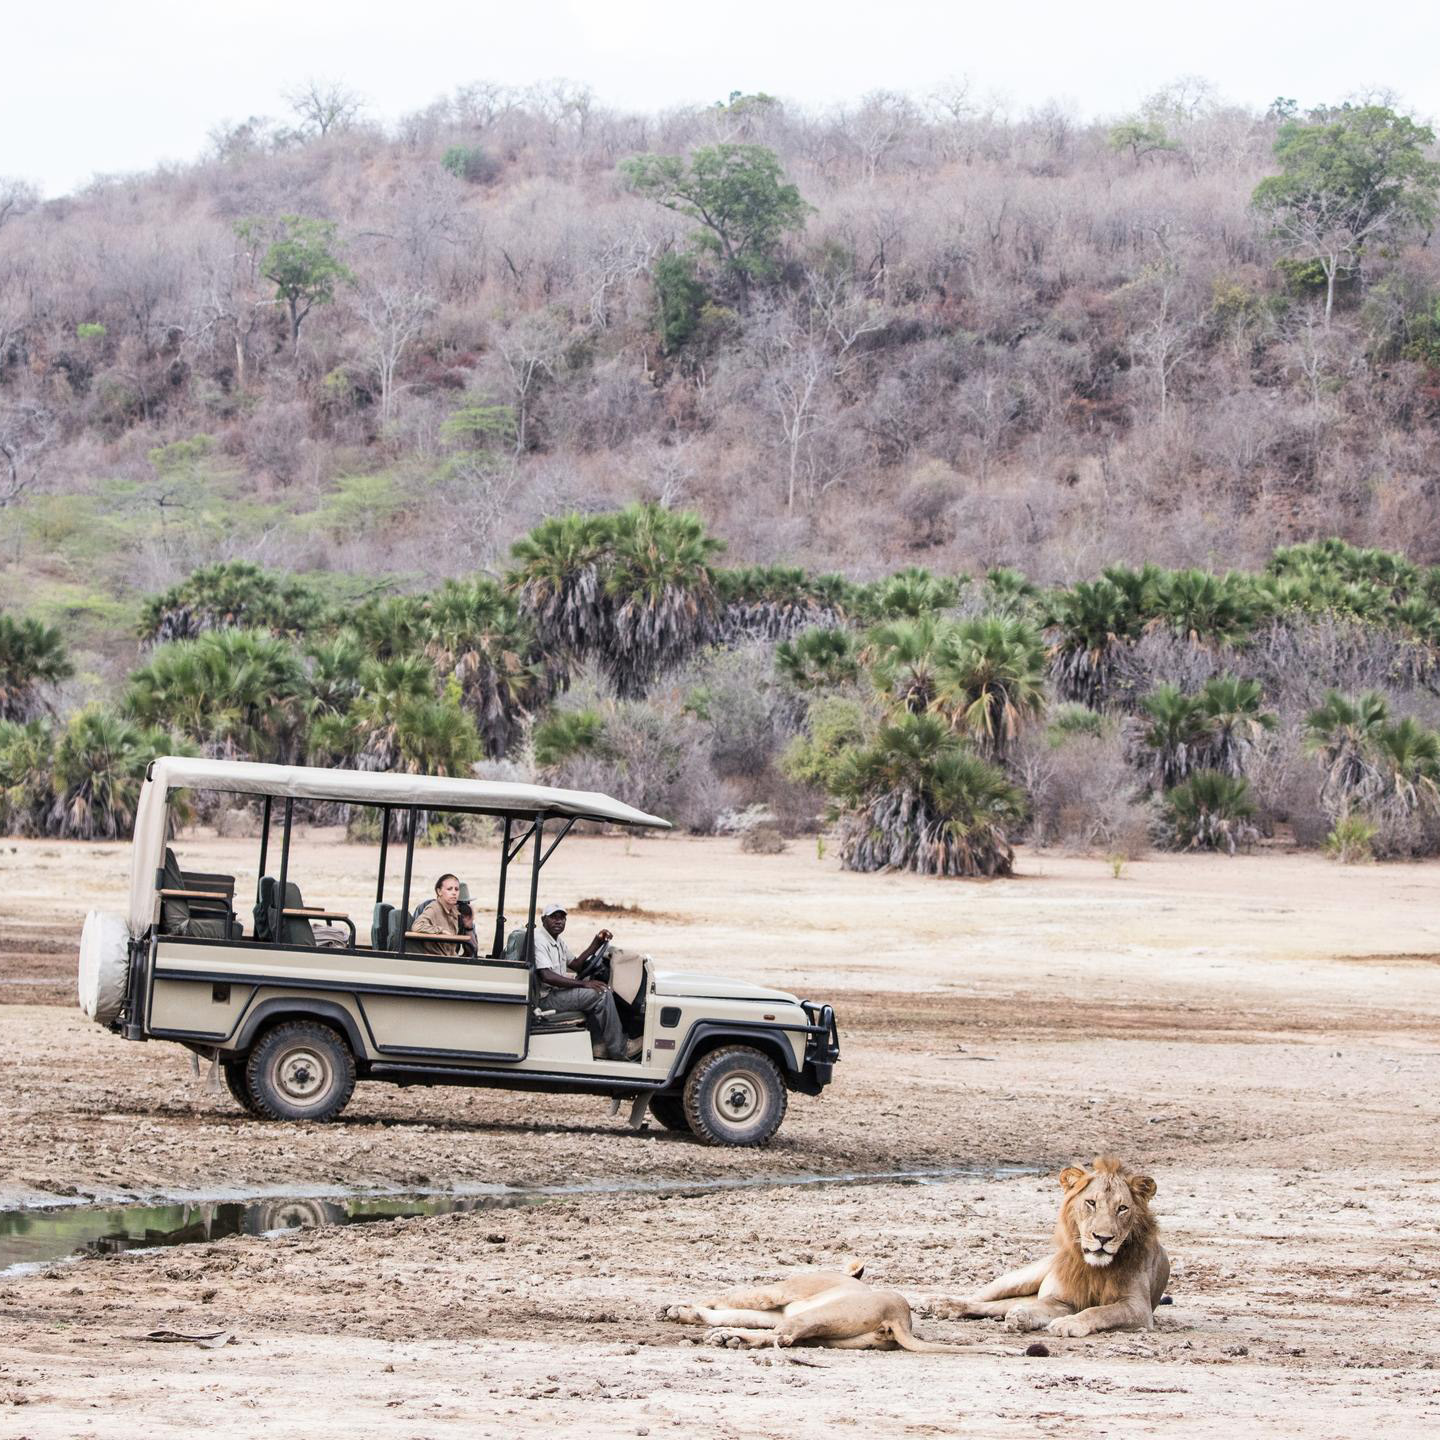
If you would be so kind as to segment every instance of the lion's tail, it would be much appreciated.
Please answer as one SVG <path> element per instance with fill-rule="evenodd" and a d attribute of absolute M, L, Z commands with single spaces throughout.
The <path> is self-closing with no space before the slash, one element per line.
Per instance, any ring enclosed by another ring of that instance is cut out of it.
<path fill-rule="evenodd" d="M 889 1335 L 902 1349 L 915 1353 L 988 1353 L 991 1348 L 984 1345 L 956 1345 L 924 1340 L 916 1336 L 910 1328 L 908 1319 L 896 1318 L 885 1322 Z"/>

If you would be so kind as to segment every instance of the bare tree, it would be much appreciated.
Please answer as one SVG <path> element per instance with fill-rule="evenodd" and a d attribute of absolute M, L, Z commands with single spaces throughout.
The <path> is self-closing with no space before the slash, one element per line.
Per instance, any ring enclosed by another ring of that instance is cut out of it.
<path fill-rule="evenodd" d="M 354 306 L 367 327 L 366 363 L 380 386 L 380 410 L 382 425 L 391 419 L 397 372 L 406 351 L 436 307 L 434 297 L 427 291 L 393 280 L 359 285 Z"/>
<path fill-rule="evenodd" d="M 1142 279 L 1133 283 L 1132 292 L 1139 302 L 1140 320 L 1130 337 L 1131 353 L 1150 377 L 1155 393 L 1159 418 L 1163 422 L 1167 416 L 1173 376 L 1196 347 L 1199 339 L 1199 322 L 1183 307 L 1183 294 L 1177 264 L 1168 257 L 1148 268 Z"/>
<path fill-rule="evenodd" d="M 359 118 L 364 108 L 364 97 L 337 81 L 317 79 L 311 76 L 302 84 L 283 93 L 283 97 L 301 122 L 302 128 L 308 133 L 321 137 L 351 128 Z"/>
<path fill-rule="evenodd" d="M 48 450 L 58 430 L 57 418 L 47 407 L 34 400 L 21 400 L 0 406 L 0 487 L 0 509 L 18 501 L 39 476 Z"/>
<path fill-rule="evenodd" d="M 523 454 L 530 440 L 535 399 L 545 380 L 554 376 L 560 366 L 569 336 L 551 311 L 523 317 L 502 333 L 495 347 L 502 363 L 511 402 L 515 410 L 515 455 Z"/>
<path fill-rule="evenodd" d="M 39 202 L 39 192 L 33 185 L 17 178 L 0 177 L 0 226 L 34 208 Z"/>

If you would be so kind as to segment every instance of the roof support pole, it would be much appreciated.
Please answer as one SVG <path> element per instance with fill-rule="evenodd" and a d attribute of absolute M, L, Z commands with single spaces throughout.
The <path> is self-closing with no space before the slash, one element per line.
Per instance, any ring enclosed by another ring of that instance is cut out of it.
<path fill-rule="evenodd" d="M 410 926 L 410 902 L 416 827 L 417 811 L 411 807 L 408 811 L 405 864 L 402 898 L 402 908 L 403 914 L 400 932 L 399 954 L 402 958 L 406 952 L 406 934 Z"/>
<path fill-rule="evenodd" d="M 541 847 L 543 838 L 544 820 L 543 815 L 538 815 L 534 823 L 534 846 L 529 901 L 529 911 L 526 935 L 525 956 L 526 962 L 533 970 L 534 962 L 534 938 L 539 879 L 542 862 Z"/>
<path fill-rule="evenodd" d="M 282 912 L 286 903 L 286 892 L 288 876 L 288 866 L 292 827 L 294 799 L 287 796 L 284 810 L 280 873 L 272 924 L 275 943 L 279 943 L 283 937 L 283 917 Z"/>
<path fill-rule="evenodd" d="M 272 796 L 266 795 L 263 800 L 262 815 L 262 829 L 257 878 L 256 904 L 260 904 L 260 880 L 265 874 L 267 862 L 272 808 Z"/>
<path fill-rule="evenodd" d="M 504 911 L 512 825 L 512 817 L 506 816 L 504 820 L 501 851 L 501 861 L 497 900 L 497 910 L 493 945 L 491 954 L 493 958 L 502 955 L 505 938 L 505 920 Z"/>
<path fill-rule="evenodd" d="M 383 902 L 386 871 L 391 807 L 386 805 L 381 807 L 382 826 L 381 831 L 379 865 L 375 900 L 377 904 Z"/>

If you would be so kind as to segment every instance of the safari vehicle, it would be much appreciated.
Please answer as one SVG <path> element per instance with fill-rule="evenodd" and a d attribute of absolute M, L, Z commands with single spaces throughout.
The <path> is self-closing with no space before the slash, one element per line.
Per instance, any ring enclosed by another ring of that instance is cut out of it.
<path fill-rule="evenodd" d="M 317 1122 L 338 1116 L 359 1080 L 409 1085 L 467 1085 L 604 1096 L 631 1103 L 631 1124 L 641 1126 L 647 1116 L 714 1145 L 761 1145 L 773 1136 L 786 1114 L 788 1091 L 817 1096 L 831 1079 L 840 1048 L 832 1008 L 742 981 L 662 969 L 649 957 L 599 953 L 589 962 L 627 1004 L 642 1047 L 634 1060 L 595 1059 L 583 1017 L 541 1009 L 531 964 L 542 870 L 557 846 L 581 820 L 621 827 L 668 828 L 668 823 L 601 794 L 474 780 L 167 757 L 151 764 L 136 810 L 128 918 L 91 911 L 80 945 L 79 1002 L 90 1017 L 127 1039 L 175 1041 L 218 1065 L 236 1102 L 257 1118 Z M 414 876 L 417 833 L 439 812 L 496 817 L 500 839 L 494 916 L 475 911 L 476 952 L 461 959 L 422 953 L 412 905 L 430 895 L 430 879 Z M 169 846 L 172 795 L 183 789 L 260 797 L 261 818 L 253 922 L 248 935 L 236 911 L 235 876 L 183 870 Z M 374 807 L 379 818 L 373 910 L 367 927 L 329 904 L 317 904 L 294 847 L 297 808 L 322 804 Z M 520 925 L 506 920 L 507 888 L 519 868 L 528 892 Z M 403 844 L 403 867 L 390 866 L 390 850 Z"/>

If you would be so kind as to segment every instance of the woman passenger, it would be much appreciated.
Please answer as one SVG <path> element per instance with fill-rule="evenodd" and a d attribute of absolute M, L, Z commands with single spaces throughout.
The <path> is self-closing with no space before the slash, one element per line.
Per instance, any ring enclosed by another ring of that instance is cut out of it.
<path fill-rule="evenodd" d="M 432 933 L 443 938 L 417 942 L 421 953 L 452 958 L 474 955 L 475 949 L 472 917 L 463 913 L 460 908 L 460 882 L 454 874 L 446 873 L 435 884 L 435 902 L 426 906 L 411 924 L 412 932 Z"/>

